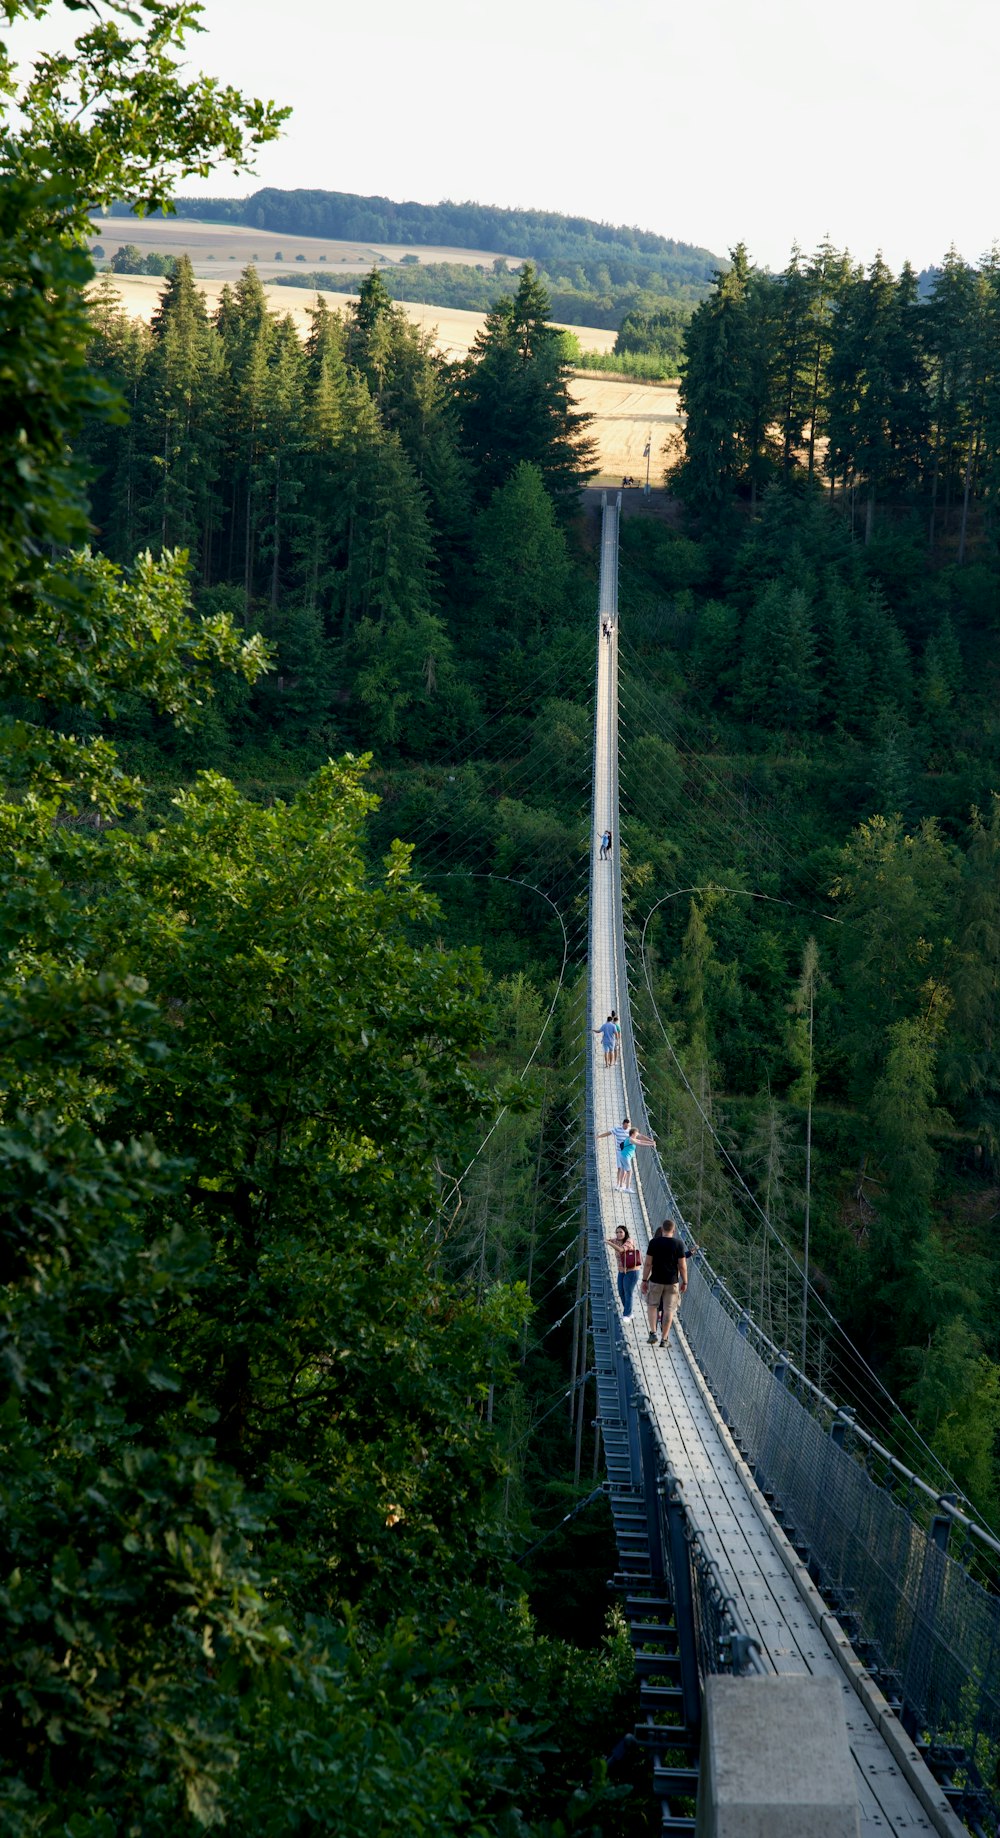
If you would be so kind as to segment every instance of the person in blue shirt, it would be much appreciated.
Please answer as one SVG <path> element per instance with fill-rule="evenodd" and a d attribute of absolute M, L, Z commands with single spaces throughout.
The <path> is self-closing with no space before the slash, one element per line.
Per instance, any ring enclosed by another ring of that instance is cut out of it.
<path fill-rule="evenodd" d="M 598 1139 L 613 1135 L 616 1144 L 617 1174 L 617 1186 L 624 1191 L 630 1191 L 636 1151 L 638 1146 L 655 1146 L 655 1141 L 652 1137 L 643 1135 L 625 1118 L 621 1127 L 616 1126 L 609 1131 L 600 1133 Z"/>
<path fill-rule="evenodd" d="M 604 1052 L 604 1062 L 606 1068 L 612 1067 L 615 1058 L 618 1040 L 618 1028 L 611 1014 L 606 1021 L 593 1031 L 601 1037 L 601 1042 Z"/>

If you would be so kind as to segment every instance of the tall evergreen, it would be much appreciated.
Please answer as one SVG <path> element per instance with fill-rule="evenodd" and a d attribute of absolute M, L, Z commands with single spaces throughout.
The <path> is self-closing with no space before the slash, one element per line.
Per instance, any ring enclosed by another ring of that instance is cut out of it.
<path fill-rule="evenodd" d="M 242 579 L 245 604 L 249 610 L 254 589 L 266 443 L 267 371 L 275 335 L 275 324 L 255 268 L 250 266 L 241 273 L 233 301 L 225 303 L 217 321 L 226 356 L 226 386 L 224 408 L 230 492 L 226 549 L 221 566 L 227 579 Z"/>
<path fill-rule="evenodd" d="M 732 266 L 719 276 L 714 294 L 695 311 L 686 340 L 687 363 L 679 394 L 686 420 L 684 460 L 674 484 L 689 504 L 705 515 L 730 501 L 738 489 L 747 488 L 753 503 L 773 470 L 776 455 L 773 428 L 776 409 L 775 382 L 780 365 L 772 318 L 780 297 L 770 279 L 752 269 L 744 244 L 732 250 Z"/>
<path fill-rule="evenodd" d="M 139 515 L 139 476 L 143 460 L 143 445 L 137 421 L 140 393 L 151 352 L 151 335 L 147 323 L 126 313 L 110 276 L 105 276 L 89 301 L 91 336 L 88 346 L 88 360 L 95 373 L 121 396 L 124 420 L 114 423 L 95 417 L 87 422 L 75 447 L 89 474 L 90 510 L 98 541 L 117 561 L 130 562 L 140 545 Z"/>
<path fill-rule="evenodd" d="M 475 571 L 479 589 L 479 632 L 496 634 L 501 643 L 530 648 L 537 643 L 545 626 L 560 614 L 569 570 L 566 543 L 538 468 L 523 461 L 505 484 L 497 489 L 489 506 L 479 515 L 474 534 Z"/>
<path fill-rule="evenodd" d="M 138 438 L 147 457 L 146 494 L 141 510 L 143 539 L 163 548 L 184 547 L 190 551 L 204 580 L 209 576 L 212 531 L 218 520 L 217 486 L 221 444 L 220 403 L 224 355 L 219 335 L 211 323 L 188 256 L 182 255 L 174 267 L 151 323 L 152 347 L 139 394 L 136 412 Z"/>
<path fill-rule="evenodd" d="M 588 418 L 570 405 L 569 367 L 563 357 L 560 334 L 549 322 L 549 300 L 530 263 L 524 264 L 515 296 L 497 301 L 457 377 L 457 399 L 465 449 L 474 469 L 477 498 L 485 503 L 523 461 L 535 466 L 560 514 L 567 517 L 575 507 L 579 488 L 592 471 L 592 444 L 586 433 Z"/>
<path fill-rule="evenodd" d="M 292 320 L 286 317 L 277 327 L 264 379 L 263 404 L 260 553 L 268 565 L 268 595 L 272 608 L 277 608 L 283 561 L 289 548 L 291 518 L 296 514 L 301 494 L 301 461 L 303 441 L 303 401 L 306 378 L 306 356 Z"/>
<path fill-rule="evenodd" d="M 872 536 L 877 501 L 892 489 L 902 493 L 917 477 L 923 460 L 928 427 L 924 362 L 917 335 L 918 308 L 915 276 L 907 266 L 896 281 L 879 254 L 864 275 L 844 291 L 835 323 L 830 362 L 830 436 L 828 466 L 832 480 L 840 478 L 853 494 L 858 485 L 863 491 L 865 541 Z"/>

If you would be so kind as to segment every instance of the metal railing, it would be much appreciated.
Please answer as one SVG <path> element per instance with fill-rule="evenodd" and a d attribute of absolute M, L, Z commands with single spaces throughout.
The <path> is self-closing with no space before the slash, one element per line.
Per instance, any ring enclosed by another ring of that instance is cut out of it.
<path fill-rule="evenodd" d="M 993 1777 L 1000 1748 L 1000 1598 L 947 1548 L 957 1527 L 965 1557 L 974 1548 L 995 1553 L 998 1541 L 959 1512 L 953 1499 L 928 1488 L 802 1375 L 735 1304 L 719 1280 L 697 1260 L 691 1266 L 683 1329 L 725 1420 L 736 1435 L 759 1483 L 772 1495 L 808 1556 L 815 1575 L 863 1651 L 899 1698 L 903 1720 L 912 1734 L 933 1744 L 962 1747 L 984 1776 Z"/>

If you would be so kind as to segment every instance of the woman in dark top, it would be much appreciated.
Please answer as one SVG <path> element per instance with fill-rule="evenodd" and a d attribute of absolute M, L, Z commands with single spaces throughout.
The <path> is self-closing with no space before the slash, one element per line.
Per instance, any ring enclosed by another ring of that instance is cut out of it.
<path fill-rule="evenodd" d="M 605 1240 L 615 1252 L 618 1267 L 617 1284 L 624 1317 L 631 1318 L 633 1293 L 638 1279 L 641 1254 L 626 1228 L 620 1225 L 616 1228 L 615 1237 Z"/>

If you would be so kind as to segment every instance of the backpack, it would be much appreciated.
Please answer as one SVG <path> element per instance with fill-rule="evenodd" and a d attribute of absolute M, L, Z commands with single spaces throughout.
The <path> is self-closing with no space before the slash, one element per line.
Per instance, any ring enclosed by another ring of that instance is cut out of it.
<path fill-rule="evenodd" d="M 641 1262 L 641 1255 L 638 1249 L 633 1245 L 630 1244 L 624 1248 L 624 1264 L 623 1266 L 626 1271 L 638 1268 Z"/>

